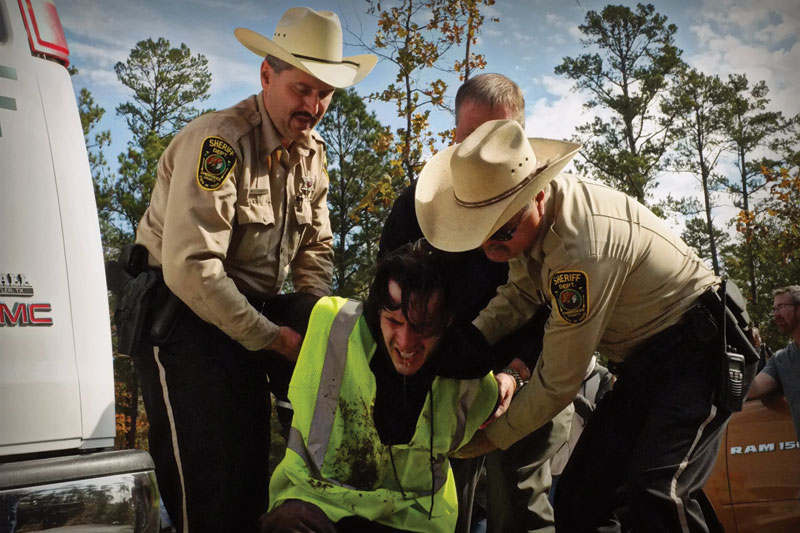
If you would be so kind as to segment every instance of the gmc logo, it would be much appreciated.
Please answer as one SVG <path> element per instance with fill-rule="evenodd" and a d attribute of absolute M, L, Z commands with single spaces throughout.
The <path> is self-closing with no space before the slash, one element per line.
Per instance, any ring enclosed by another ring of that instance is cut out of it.
<path fill-rule="evenodd" d="M 53 326 L 52 318 L 39 316 L 43 313 L 48 313 L 52 310 L 50 304 L 46 303 L 28 303 L 16 302 L 11 309 L 4 303 L 0 303 L 0 327 L 9 326 Z"/>

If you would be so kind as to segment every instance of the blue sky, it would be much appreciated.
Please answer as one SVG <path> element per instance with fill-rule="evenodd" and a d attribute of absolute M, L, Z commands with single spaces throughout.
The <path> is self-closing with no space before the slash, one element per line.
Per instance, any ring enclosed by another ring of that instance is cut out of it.
<path fill-rule="evenodd" d="M 367 14 L 366 0 L 315 0 L 298 3 L 281 0 L 241 1 L 205 0 L 63 0 L 57 4 L 71 52 L 72 63 L 81 71 L 73 80 L 76 90 L 86 86 L 107 111 L 100 128 L 111 129 L 115 142 L 106 155 L 113 164 L 127 139 L 124 122 L 115 115 L 114 108 L 130 96 L 117 81 L 113 69 L 115 62 L 124 60 L 139 39 L 166 37 L 174 46 L 185 42 L 193 52 L 207 56 L 212 77 L 211 98 L 202 107 L 224 108 L 258 91 L 259 58 L 244 48 L 232 35 L 239 25 L 269 36 L 286 8 L 301 5 L 338 12 L 345 30 L 345 55 L 365 53 L 358 45 L 358 37 L 370 42 L 375 32 L 374 18 Z M 764 79 L 771 89 L 772 107 L 790 117 L 800 112 L 800 99 L 796 98 L 800 83 L 800 3 L 796 0 L 654 0 L 655 9 L 678 27 L 676 42 L 688 64 L 710 74 L 745 73 L 751 82 Z M 579 125 L 592 119 L 581 107 L 587 95 L 571 92 L 572 82 L 553 73 L 563 57 L 581 53 L 578 28 L 588 10 L 600 11 L 608 2 L 596 0 L 499 0 L 484 11 L 487 16 L 476 50 L 486 55 L 488 72 L 504 73 L 519 83 L 526 95 L 527 133 L 532 136 L 568 138 Z M 362 96 L 387 85 L 396 76 L 390 64 L 383 62 L 356 88 Z M 694 194 L 696 185 L 689 176 L 664 175 L 660 193 Z M 395 124 L 393 108 L 368 102 L 383 123 Z M 452 117 L 442 112 L 431 119 L 435 130 L 452 126 Z M 450 98 L 454 96 L 459 80 L 448 78 Z M 488 16 L 499 17 L 500 23 L 489 22 Z M 634 7 L 636 2 L 614 2 Z"/>

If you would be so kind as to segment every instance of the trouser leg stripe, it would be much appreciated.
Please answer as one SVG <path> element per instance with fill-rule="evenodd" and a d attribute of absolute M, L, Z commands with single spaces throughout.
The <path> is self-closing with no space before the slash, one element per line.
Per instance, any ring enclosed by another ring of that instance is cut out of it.
<path fill-rule="evenodd" d="M 688 465 L 689 459 L 701 438 L 706 427 L 716 417 L 717 409 L 712 403 L 709 415 L 699 427 L 694 440 L 671 480 L 670 495 L 677 507 L 679 521 L 681 525 L 681 531 L 686 533 L 690 532 L 683 502 L 677 493 L 677 489 L 678 479 Z"/>
<path fill-rule="evenodd" d="M 178 442 L 177 431 L 175 425 L 174 417 L 169 397 L 166 379 L 166 371 L 160 360 L 158 346 L 153 346 L 154 358 L 159 370 L 159 376 L 167 415 L 169 422 L 173 451 L 181 485 L 181 496 L 182 500 L 181 504 L 182 514 L 183 533 L 189 533 L 188 524 L 185 483 Z"/>

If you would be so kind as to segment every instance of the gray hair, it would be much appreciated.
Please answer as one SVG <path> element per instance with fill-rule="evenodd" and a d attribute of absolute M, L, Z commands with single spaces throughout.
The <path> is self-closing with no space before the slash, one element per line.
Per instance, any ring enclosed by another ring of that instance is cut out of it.
<path fill-rule="evenodd" d="M 775 289 L 772 293 L 773 297 L 782 294 L 787 294 L 787 293 L 791 296 L 792 300 L 795 305 L 800 305 L 800 285 L 791 285 Z"/>
<path fill-rule="evenodd" d="M 266 55 L 265 60 L 276 74 L 295 68 L 295 67 L 288 63 L 276 57 L 271 55 Z"/>
<path fill-rule="evenodd" d="M 455 110 L 456 124 L 458 124 L 459 111 L 462 104 L 465 100 L 471 100 L 491 108 L 500 105 L 506 105 L 512 112 L 515 120 L 524 128 L 525 124 L 525 100 L 521 89 L 515 82 L 503 75 L 494 73 L 484 73 L 469 79 L 458 89 L 455 101 Z"/>

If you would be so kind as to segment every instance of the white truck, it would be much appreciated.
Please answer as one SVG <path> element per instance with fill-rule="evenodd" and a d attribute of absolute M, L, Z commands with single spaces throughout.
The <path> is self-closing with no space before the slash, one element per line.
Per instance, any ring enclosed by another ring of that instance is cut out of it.
<path fill-rule="evenodd" d="M 151 456 L 138 450 L 114 451 L 115 421 L 112 352 L 102 248 L 89 165 L 74 92 L 68 71 L 69 51 L 54 3 L 44 0 L 0 0 L 0 532 L 55 531 L 158 532 L 158 492 Z"/>

